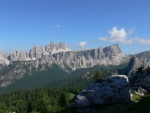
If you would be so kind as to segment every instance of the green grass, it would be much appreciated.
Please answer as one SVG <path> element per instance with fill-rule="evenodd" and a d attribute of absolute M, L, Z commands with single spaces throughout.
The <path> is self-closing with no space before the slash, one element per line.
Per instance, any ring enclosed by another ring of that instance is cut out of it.
<path fill-rule="evenodd" d="M 130 107 L 129 105 L 128 112 L 129 113 L 150 113 L 150 94 L 147 95 L 143 96 L 142 96 L 140 100 L 138 101 L 140 102 L 137 102 L 133 103 Z"/>

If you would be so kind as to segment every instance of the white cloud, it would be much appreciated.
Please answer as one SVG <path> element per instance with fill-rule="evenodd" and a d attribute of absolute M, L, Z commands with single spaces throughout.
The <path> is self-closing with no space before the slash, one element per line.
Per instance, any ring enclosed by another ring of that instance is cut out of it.
<path fill-rule="evenodd" d="M 148 40 L 140 38 L 134 38 L 134 42 L 138 44 L 150 44 L 150 40 Z"/>
<path fill-rule="evenodd" d="M 149 39 L 139 38 L 131 38 L 133 39 L 126 37 L 130 35 L 134 32 L 134 29 L 129 30 L 129 32 L 127 32 L 124 28 L 118 29 L 116 28 L 118 27 L 113 27 L 108 33 L 111 35 L 106 37 L 101 37 L 98 39 L 102 41 L 113 42 L 117 42 L 115 43 L 119 42 L 125 44 L 134 44 L 132 43 L 141 44 L 150 44 L 150 40 Z"/>
<path fill-rule="evenodd" d="M 54 25 L 53 28 L 60 28 L 62 26 L 58 24 L 56 25 Z"/>
<path fill-rule="evenodd" d="M 80 42 L 79 45 L 82 49 L 83 48 L 87 45 L 87 42 Z"/>
<path fill-rule="evenodd" d="M 133 42 L 133 40 L 131 39 L 127 39 L 127 35 L 130 34 L 126 32 L 124 28 L 118 29 L 116 28 L 118 27 L 113 27 L 108 33 L 111 35 L 107 37 L 100 37 L 99 39 L 102 41 L 115 42 L 120 42 L 126 44 L 132 44 Z M 131 31 L 130 32 L 131 34 Z"/>

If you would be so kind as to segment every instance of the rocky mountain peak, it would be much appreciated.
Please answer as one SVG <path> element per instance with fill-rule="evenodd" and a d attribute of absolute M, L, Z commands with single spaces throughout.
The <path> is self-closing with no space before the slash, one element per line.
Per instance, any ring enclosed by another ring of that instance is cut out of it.
<path fill-rule="evenodd" d="M 129 62 L 127 67 L 118 73 L 121 74 L 126 74 L 129 78 L 133 78 L 131 77 L 135 74 L 133 73 L 136 73 L 139 68 L 142 67 L 144 71 L 146 69 L 150 66 L 150 62 L 147 61 L 142 58 L 138 58 L 134 55 L 135 56 L 132 56 Z"/>
<path fill-rule="evenodd" d="M 103 48 L 103 52 L 108 54 L 106 55 L 109 56 L 114 56 L 112 57 L 119 55 L 117 54 L 121 54 L 122 53 L 120 47 L 119 48 L 118 44 L 113 44 L 113 45 Z"/>
<path fill-rule="evenodd" d="M 45 51 L 48 53 L 53 53 L 51 54 L 62 52 L 71 51 L 67 46 L 65 43 L 61 42 L 57 44 L 58 43 L 51 42 L 49 45 L 45 46 Z"/>
<path fill-rule="evenodd" d="M 31 48 L 29 52 L 15 51 L 10 54 L 9 53 L 8 59 L 10 62 L 15 61 L 27 61 L 36 60 L 41 58 L 45 55 L 48 55 L 56 53 L 70 51 L 70 50 L 65 43 L 61 42 L 57 44 L 58 43 L 51 42 L 50 44 L 44 47 L 40 46 L 36 46 L 32 48 Z"/>
<path fill-rule="evenodd" d="M 10 55 L 9 53 L 8 60 L 11 61 L 25 61 L 27 58 L 27 53 L 22 51 L 16 51 L 12 52 Z"/>
<path fill-rule="evenodd" d="M 9 62 L 6 55 L 1 51 L 0 52 L 0 64 L 3 65 L 8 65 L 9 63 Z"/>
<path fill-rule="evenodd" d="M 142 52 L 134 55 L 138 58 L 141 58 L 148 62 L 150 62 L 150 51 L 146 51 Z"/>
<path fill-rule="evenodd" d="M 110 50 L 114 50 L 112 51 L 116 54 L 121 53 L 121 50 L 118 44 L 115 44 L 110 46 Z"/>
<path fill-rule="evenodd" d="M 3 75 L 2 74 L 3 78 L 2 77 L 3 82 L 0 82 L 1 83 L 0 86 L 2 87 L 6 86 L 10 84 L 17 79 L 19 79 L 24 76 L 25 73 L 31 74 L 32 70 L 39 72 L 46 69 L 46 67 L 50 67 L 51 69 L 51 66 L 56 65 L 68 73 L 77 70 L 75 69 L 88 68 L 98 65 L 106 65 L 104 66 L 111 65 L 118 65 L 129 61 L 129 56 L 127 55 L 122 54 L 120 49 L 118 45 L 116 44 L 114 44 L 114 45 L 102 48 L 97 48 L 88 50 L 76 51 L 70 51 L 66 44 L 61 42 L 57 44 L 58 43 L 50 42 L 52 43 L 44 47 L 38 46 L 33 47 L 29 52 L 27 52 L 15 51 L 8 56 L 9 57 L 5 57 L 2 55 L 1 54 L 1 58 L 3 62 L 8 60 L 10 63 L 20 68 L 12 68 L 12 71 L 9 72 Z M 12 62 L 14 61 L 24 61 L 22 62 Z M 23 68 L 26 67 L 27 65 L 27 68 Z"/>
<path fill-rule="evenodd" d="M 38 59 L 42 57 L 44 55 L 48 54 L 45 50 L 45 48 L 41 46 L 36 46 L 32 48 L 29 53 L 29 57 L 32 59 Z"/>
<path fill-rule="evenodd" d="M 146 93 L 146 91 L 150 92 L 150 84 L 149 86 L 150 82 L 150 61 L 148 60 L 147 60 L 150 56 L 149 52 L 147 51 L 145 52 L 143 52 L 132 56 L 126 68 L 123 69 L 118 72 L 120 74 L 124 74 L 128 76 L 129 78 L 131 89 L 137 90 L 138 92 L 138 94 L 142 94 L 142 95 Z"/>
<path fill-rule="evenodd" d="M 122 54 L 120 49 L 118 45 L 116 44 L 114 44 L 114 45 L 102 48 L 90 49 L 91 50 L 74 51 L 62 52 L 53 54 L 53 56 L 58 63 L 59 61 L 59 63 L 62 67 L 66 66 L 70 68 L 72 69 L 70 70 L 75 70 L 80 68 L 84 68 L 91 67 L 97 65 L 118 65 L 122 63 L 122 62 L 126 62 L 126 60 L 128 61 L 129 59 L 127 55 Z"/>

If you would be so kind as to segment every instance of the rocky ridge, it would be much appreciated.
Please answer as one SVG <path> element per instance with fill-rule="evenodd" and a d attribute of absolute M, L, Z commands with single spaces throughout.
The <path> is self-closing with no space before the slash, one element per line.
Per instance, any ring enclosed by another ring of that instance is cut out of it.
<path fill-rule="evenodd" d="M 130 60 L 128 66 L 120 71 L 119 70 L 119 74 L 126 74 L 129 78 L 130 83 L 131 87 L 131 89 L 137 90 L 137 92 L 139 88 L 143 88 L 148 91 L 150 91 L 150 84 L 149 86 L 150 80 L 150 64 L 149 60 L 142 57 L 139 58 L 135 56 L 132 56 Z M 150 53 L 149 56 L 147 55 L 146 57 L 150 57 Z"/>
<path fill-rule="evenodd" d="M 88 50 L 82 51 L 74 51 L 62 52 L 54 54 L 53 55 L 53 56 L 58 63 L 59 61 L 59 64 L 63 67 L 67 66 L 68 67 L 72 69 L 70 70 L 75 70 L 79 68 L 83 68 L 90 67 L 97 65 L 118 65 L 124 62 L 127 62 L 129 58 L 129 56 L 122 54 L 120 49 L 118 45 L 116 44 L 114 45 L 103 48 L 100 48 Z M 123 59 L 125 60 L 122 60 Z"/>
<path fill-rule="evenodd" d="M 52 42 L 50 42 L 52 43 L 44 47 L 38 46 L 33 47 L 29 52 L 16 51 L 11 53 L 10 55 L 9 53 L 8 59 L 10 62 L 11 63 L 13 61 L 26 61 L 37 60 L 41 58 L 46 55 L 54 54 L 55 53 L 62 52 L 71 51 L 67 46 L 65 43 L 61 42 L 59 44 Z"/>
<path fill-rule="evenodd" d="M 56 44 L 52 42 L 51 43 L 51 44 L 44 47 L 36 47 L 32 48 L 29 52 L 22 52 L 16 51 L 10 54 L 9 55 L 6 59 L 8 61 L 7 65 L 12 63 L 14 61 L 24 61 L 28 62 L 31 61 L 35 61 L 35 67 L 38 67 L 38 65 L 43 64 L 50 64 L 55 63 L 61 66 L 64 70 L 68 71 L 71 70 L 71 71 L 74 70 L 81 68 L 85 68 L 90 67 L 97 65 L 118 65 L 129 60 L 129 56 L 122 53 L 118 45 L 119 44 L 114 44 L 114 45 L 102 48 L 98 48 L 89 50 L 79 51 L 72 51 L 63 43 Z M 122 60 L 123 59 L 125 60 Z"/>
<path fill-rule="evenodd" d="M 134 55 L 138 58 L 141 58 L 146 61 L 149 62 L 150 62 L 150 51 L 146 51 L 142 52 Z"/>
<path fill-rule="evenodd" d="M 115 44 L 107 47 L 81 51 L 72 51 L 63 43 L 56 44 L 52 42 L 51 43 L 51 44 L 44 47 L 34 47 L 28 52 L 22 52 L 16 51 L 10 54 L 6 57 L 6 56 L 2 54 L 1 57 L 1 64 L 4 65 L 1 69 L 0 71 L 6 72 L 4 73 L 0 73 L 0 85 L 1 87 L 5 87 L 9 85 L 14 82 L 18 79 L 22 78 L 25 74 L 28 75 L 32 75 L 33 70 L 37 71 L 42 71 L 46 70 L 46 67 L 52 68 L 50 67 L 54 64 L 55 64 L 68 73 L 76 70 L 77 69 L 84 68 L 88 68 L 92 67 L 96 65 L 105 65 L 103 66 L 110 65 L 118 65 L 129 61 L 130 56 L 126 55 L 124 55 L 118 45 L 119 44 Z M 7 72 L 5 71 L 5 67 L 12 67 L 8 69 L 11 71 Z"/>
<path fill-rule="evenodd" d="M 132 56 L 128 64 L 128 65 L 125 69 L 121 70 L 122 71 L 118 73 L 123 74 L 124 74 L 128 76 L 130 80 L 131 79 L 132 79 L 137 71 L 138 71 L 139 68 L 143 68 L 142 69 L 141 71 L 147 69 L 149 66 L 150 68 L 150 62 L 149 61 L 142 58 L 139 58 L 135 56 Z"/>

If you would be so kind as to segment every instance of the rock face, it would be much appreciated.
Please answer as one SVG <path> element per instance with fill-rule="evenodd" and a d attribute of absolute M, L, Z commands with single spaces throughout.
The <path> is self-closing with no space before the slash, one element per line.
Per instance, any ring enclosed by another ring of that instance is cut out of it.
<path fill-rule="evenodd" d="M 55 63 L 61 66 L 64 70 L 68 71 L 72 70 L 71 71 L 81 68 L 86 68 L 91 67 L 97 65 L 118 65 L 122 63 L 126 62 L 129 60 L 129 56 L 127 55 L 122 54 L 118 44 L 114 44 L 114 45 L 102 48 L 93 49 L 89 50 L 79 51 L 71 51 L 67 46 L 67 45 L 61 42 L 58 44 L 51 42 L 51 44 L 44 47 L 40 47 L 38 46 L 34 47 L 28 52 L 24 52 L 16 51 L 12 53 L 8 56 L 8 60 L 10 64 L 11 63 L 14 61 L 36 61 L 36 63 L 35 65 L 37 66 L 41 64 L 50 64 Z"/>
<path fill-rule="evenodd" d="M 38 46 L 34 47 L 28 52 L 24 52 L 16 51 L 11 53 L 8 57 L 8 59 L 10 62 L 15 61 L 26 61 L 37 60 L 41 58 L 45 55 L 54 54 L 54 53 L 63 52 L 70 51 L 70 50 L 67 46 L 67 45 L 61 42 L 57 44 L 58 43 L 50 42 L 52 43 L 44 47 Z"/>
<path fill-rule="evenodd" d="M 0 65 L 8 65 L 9 64 L 9 60 L 7 59 L 6 55 L 2 54 L 4 53 L 0 51 Z"/>
<path fill-rule="evenodd" d="M 74 51 L 62 52 L 54 54 L 53 55 L 53 56 L 58 63 L 59 61 L 59 63 L 62 67 L 66 66 L 70 68 L 72 69 L 70 70 L 75 70 L 79 68 L 84 68 L 91 67 L 97 65 L 118 65 L 124 62 L 127 62 L 129 58 L 129 56 L 122 54 L 120 49 L 118 45 L 116 44 L 114 44 L 114 45 L 103 48 L 94 49 L 81 51 Z"/>
<path fill-rule="evenodd" d="M 127 67 L 119 72 L 119 74 L 124 74 L 128 76 L 130 80 L 130 77 L 132 79 L 135 75 L 135 74 L 138 70 L 139 68 L 143 69 L 141 71 L 146 69 L 150 66 L 150 62 L 147 61 L 142 58 L 137 58 L 136 56 L 132 56 Z"/>
<path fill-rule="evenodd" d="M 142 87 L 148 91 L 149 93 L 150 91 L 150 68 L 149 70 L 149 75 L 143 79 L 141 83 L 141 87 Z"/>
<path fill-rule="evenodd" d="M 113 75 L 109 77 L 108 78 L 106 81 L 99 83 L 95 83 L 89 86 L 78 95 L 77 96 L 75 100 L 75 105 L 78 107 L 86 107 L 90 105 L 101 105 L 105 104 L 122 103 L 126 103 L 130 102 L 131 98 L 129 88 L 129 84 L 128 77 L 124 75 Z"/>
<path fill-rule="evenodd" d="M 150 51 L 144 51 L 146 52 L 142 52 L 134 55 L 138 58 L 141 58 L 148 62 L 150 62 Z"/>
<path fill-rule="evenodd" d="M 30 60 L 29 55 L 27 52 L 17 51 L 15 51 L 11 53 L 8 57 L 8 59 L 10 62 L 15 61 L 25 61 Z"/>
<path fill-rule="evenodd" d="M 6 57 L 5 55 L 1 54 L 0 55 L 0 64 L 2 64 L 8 67 L 14 64 L 15 63 L 19 63 L 18 66 L 19 67 L 23 67 L 18 70 L 21 70 L 25 73 L 23 74 L 31 75 L 32 69 L 34 72 L 34 70 L 38 71 L 45 70 L 45 66 L 46 67 L 52 68 L 51 67 L 53 64 L 58 66 L 62 69 L 67 72 L 71 72 L 77 69 L 84 68 L 88 68 L 92 67 L 96 65 L 118 65 L 129 61 L 130 56 L 122 54 L 120 49 L 118 45 L 119 44 L 115 44 L 107 47 L 81 51 L 71 51 L 67 46 L 67 45 L 61 42 L 59 44 L 51 42 L 52 43 L 44 47 L 40 47 L 38 46 L 34 47 L 28 52 L 26 52 L 16 51 L 10 54 Z M 0 87 L 5 87 L 12 83 L 12 81 L 15 82 L 14 78 L 15 79 L 23 77 L 24 75 L 19 74 L 21 73 L 6 72 L 6 73 L 1 75 L 1 72 L 0 75 Z M 0 71 L 2 71 L 6 69 L 4 67 L 0 65 Z M 18 72 L 18 71 L 17 67 L 15 70 L 11 69 L 14 71 Z M 25 69 L 24 70 L 24 66 L 29 66 Z M 6 86 L 6 80 L 9 81 Z"/>
<path fill-rule="evenodd" d="M 135 56 L 131 57 L 131 58 L 127 67 L 123 69 L 118 72 L 120 74 L 124 74 L 128 76 L 131 86 L 131 89 L 138 90 L 139 87 L 146 88 L 146 89 L 150 86 L 146 86 L 148 85 L 150 70 L 150 62 L 144 58 L 147 56 L 143 57 L 143 56 L 140 58 L 136 58 L 138 57 Z M 139 55 L 141 55 L 140 53 Z M 149 57 L 148 55 L 147 57 Z"/>
<path fill-rule="evenodd" d="M 52 43 L 46 46 L 45 47 L 45 51 L 48 53 L 53 53 L 51 54 L 62 52 L 70 51 L 70 50 L 65 43 L 61 42 L 58 44 L 57 44 L 53 42 L 50 42 Z"/>

